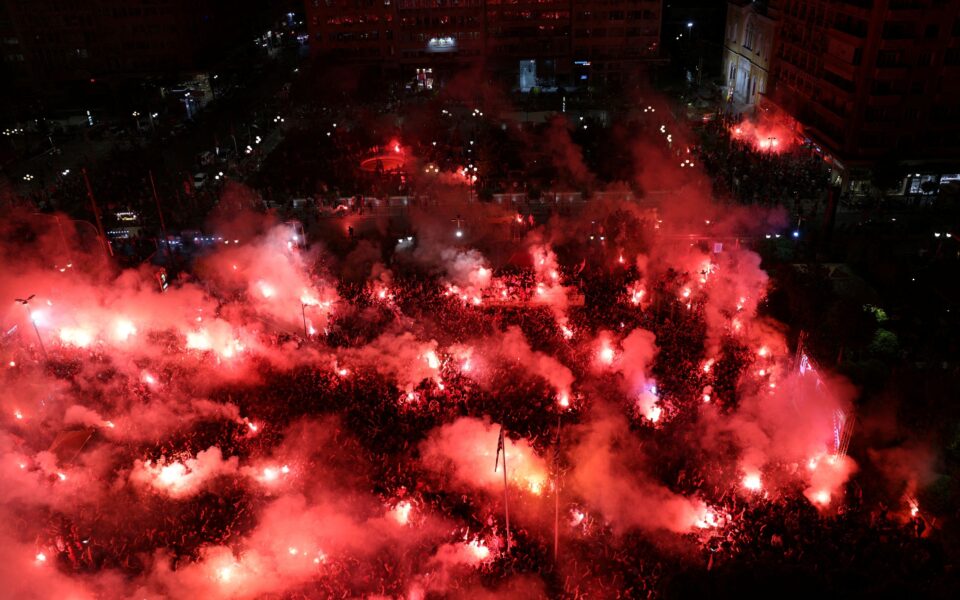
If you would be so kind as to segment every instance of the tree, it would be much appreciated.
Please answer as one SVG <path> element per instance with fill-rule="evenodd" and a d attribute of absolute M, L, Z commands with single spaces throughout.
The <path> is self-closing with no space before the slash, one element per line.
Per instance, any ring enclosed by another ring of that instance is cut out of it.
<path fill-rule="evenodd" d="M 899 347 L 899 343 L 896 334 L 888 330 L 879 327 L 874 334 L 874 336 L 869 346 L 869 350 L 872 354 L 885 357 L 894 357 L 898 351 Z"/>

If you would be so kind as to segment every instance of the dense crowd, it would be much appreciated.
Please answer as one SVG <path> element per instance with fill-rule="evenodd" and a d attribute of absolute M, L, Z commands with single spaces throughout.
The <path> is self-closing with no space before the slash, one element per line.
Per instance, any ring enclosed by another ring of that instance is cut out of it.
<path fill-rule="evenodd" d="M 755 138 L 744 136 L 735 136 L 731 132 L 735 125 L 719 118 L 703 126 L 698 154 L 713 182 L 715 194 L 720 197 L 731 197 L 743 204 L 782 205 L 796 209 L 800 202 L 820 203 L 827 187 L 830 169 L 821 156 L 810 148 L 792 146 L 781 152 L 758 148 Z"/>
<path fill-rule="evenodd" d="M 554 390 L 510 365 L 497 366 L 495 391 L 482 387 L 447 359 L 440 370 L 445 386 L 424 379 L 411 394 L 372 368 L 351 368 L 348 376 L 312 366 L 280 371 L 251 357 L 263 383 L 221 387 L 210 399 L 237 405 L 241 413 L 271 427 L 252 437 L 245 422 L 216 421 L 193 424 L 156 443 L 130 444 L 126 456 L 157 459 L 194 454 L 216 445 L 225 456 L 252 457 L 269 454 L 284 427 L 305 416 L 329 416 L 333 434 L 302 468 L 307 471 L 353 464 L 353 486 L 377 495 L 386 507 L 407 500 L 421 513 L 442 515 L 457 525 L 449 539 L 479 536 L 498 550 L 474 572 L 482 582 L 494 587 L 513 575 L 536 574 L 545 581 L 547 595 L 568 598 L 641 598 L 680 597 L 714 588 L 726 596 L 754 570 L 791 577 L 803 573 L 817 590 L 856 590 L 860 584 L 881 591 L 886 584 L 938 594 L 944 559 L 922 513 L 906 519 L 891 513 L 878 498 L 864 498 L 854 482 L 836 511 L 817 510 L 795 488 L 743 497 L 727 457 L 705 455 L 687 445 L 703 386 L 704 330 L 702 307 L 687 308 L 675 295 L 677 273 L 669 273 L 649 287 L 657 297 L 643 309 L 630 304 L 623 289 L 638 273 L 629 266 L 616 273 L 588 268 L 563 272 L 562 281 L 586 294 L 591 301 L 571 308 L 569 326 L 580 337 L 604 329 L 623 331 L 640 326 L 656 333 L 659 353 L 653 367 L 668 424 L 652 423 L 632 411 L 606 375 L 595 382 L 631 414 L 631 424 L 658 459 L 653 468 L 656 478 L 675 492 L 702 497 L 715 513 L 716 522 L 669 542 L 637 531 L 622 531 L 568 496 L 561 503 L 562 542 L 558 562 L 553 562 L 551 532 L 513 525 L 509 554 L 503 547 L 505 525 L 499 500 L 452 492 L 437 474 L 426 472 L 417 460 L 418 446 L 432 429 L 460 417 L 493 415 L 512 436 L 526 438 L 542 456 L 553 457 L 559 414 L 565 427 L 576 427 L 593 396 L 577 394 L 570 410 L 558 410 Z M 132 576 L 143 572 L 146 557 L 161 548 L 171 553 L 173 568 L 197 559 L 204 545 L 236 543 L 253 525 L 268 496 L 239 477 L 225 477 L 214 487 L 182 501 L 147 495 L 134 527 L 121 516 L 83 508 L 71 518 L 54 510 L 24 517 L 44 519 L 49 526 L 38 547 L 55 548 L 58 569 L 81 574 L 116 569 Z M 439 277 L 396 264 L 389 299 L 380 298 L 369 286 L 341 284 L 339 292 L 364 315 L 346 315 L 331 322 L 324 343 L 336 349 L 364 345 L 402 319 L 423 322 L 424 333 L 444 346 L 517 326 L 541 349 L 571 366 L 578 378 L 588 379 L 592 357 L 565 338 L 548 308 L 520 304 L 475 306 L 449 294 Z M 417 546 L 402 555 L 384 552 L 371 558 L 343 554 L 323 565 L 310 583 L 286 597 L 404 596 L 431 548 Z M 710 380 L 725 411 L 734 409 L 742 372 L 755 358 L 731 338 L 725 340 Z M 117 393 L 147 398 L 155 392 L 141 382 L 125 380 L 111 368 L 108 359 L 62 351 L 49 366 L 50 371 L 68 383 L 77 377 L 76 361 L 100 361 L 98 375 Z M 522 298 L 532 296 L 533 274 L 520 268 L 499 273 Z M 312 346 L 318 342 L 289 334 L 264 334 L 266 344 Z M 173 388 L 189 367 L 169 363 L 159 378 Z M 449 583 L 449 594 L 470 582 L 474 574 Z M 556 468 L 563 472 L 567 458 L 561 448 Z M 778 465 L 786 473 L 797 465 Z"/>

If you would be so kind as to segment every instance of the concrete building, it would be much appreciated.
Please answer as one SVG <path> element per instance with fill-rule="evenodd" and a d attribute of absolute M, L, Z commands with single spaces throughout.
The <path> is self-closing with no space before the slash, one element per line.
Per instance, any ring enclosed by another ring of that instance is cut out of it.
<path fill-rule="evenodd" d="M 766 93 L 769 79 L 769 68 L 775 33 L 775 23 L 766 13 L 766 5 L 746 0 L 731 0 L 728 4 L 724 44 L 723 71 L 726 83 L 728 109 L 736 114 L 750 112 L 755 108 L 760 97 Z"/>
<path fill-rule="evenodd" d="M 432 87 L 436 81 L 468 65 L 481 65 L 524 91 L 597 82 L 616 84 L 628 82 L 659 54 L 662 0 L 305 0 L 312 54 L 330 59 L 374 66 L 419 86 Z"/>
<path fill-rule="evenodd" d="M 903 185 L 905 191 L 920 187 L 925 180 L 938 183 L 956 173 L 960 144 L 960 0 L 770 0 L 768 14 L 776 23 L 776 33 L 770 66 L 770 84 L 763 102 L 794 117 L 801 125 L 801 132 L 831 159 L 846 188 L 859 192 L 877 165 L 902 165 L 911 173 Z"/>
<path fill-rule="evenodd" d="M 178 76 L 208 68 L 236 49 L 239 44 L 252 44 L 258 28 L 267 24 L 270 4 L 268 0 L 85 0 L 77 2 L 46 0 L 0 0 L 0 58 L 6 90 L 14 99 L 36 97 L 55 104 L 60 100 L 68 102 L 108 94 L 133 94 L 137 85 L 148 78 Z M 132 87 L 124 87 L 124 82 L 134 82 Z"/>

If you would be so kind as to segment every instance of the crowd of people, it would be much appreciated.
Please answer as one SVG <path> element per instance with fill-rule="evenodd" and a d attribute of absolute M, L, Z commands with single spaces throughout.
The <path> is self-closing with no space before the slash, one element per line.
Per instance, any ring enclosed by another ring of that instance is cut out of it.
<path fill-rule="evenodd" d="M 700 497 L 714 510 L 715 522 L 670 540 L 636 531 L 624 532 L 572 496 L 560 497 L 561 545 L 556 562 L 552 555 L 552 530 L 513 523 L 510 552 L 505 549 L 506 528 L 499 499 L 451 490 L 444 477 L 424 470 L 416 457 L 430 430 L 464 416 L 493 416 L 514 437 L 527 439 L 541 456 L 554 456 L 558 415 L 574 429 L 594 399 L 588 394 L 576 394 L 570 410 L 559 410 L 555 390 L 511 364 L 497 365 L 490 377 L 499 382 L 495 389 L 478 384 L 453 361 L 444 359 L 440 371 L 444 386 L 425 379 L 409 392 L 372 367 L 351 367 L 348 375 L 310 365 L 281 371 L 250 357 L 261 383 L 224 386 L 211 394 L 211 400 L 237 405 L 241 414 L 271 427 L 254 437 L 243 420 L 194 423 L 157 442 L 127 446 L 125 455 L 156 460 L 196 454 L 212 446 L 241 459 L 270 454 L 285 427 L 306 416 L 332 416 L 333 437 L 301 469 L 307 472 L 351 464 L 353 485 L 377 496 L 387 508 L 406 500 L 421 514 L 440 515 L 456 524 L 450 540 L 473 536 L 496 550 L 491 559 L 448 583 L 448 594 L 480 581 L 494 589 L 512 576 L 535 575 L 543 581 L 542 594 L 567 598 L 650 598 L 683 596 L 692 590 L 721 589 L 760 568 L 772 573 L 807 574 L 820 591 L 846 589 L 869 582 L 876 590 L 887 584 L 930 591 L 931 575 L 942 572 L 943 558 L 922 514 L 905 519 L 889 513 L 877 498 L 863 498 L 853 482 L 837 510 L 825 512 L 810 504 L 797 488 L 743 497 L 727 457 L 701 454 L 687 446 L 704 381 L 704 318 L 700 306 L 687 308 L 674 293 L 680 273 L 670 272 L 650 287 L 656 297 L 643 310 L 631 304 L 624 286 L 639 275 L 632 266 L 615 273 L 589 268 L 562 270 L 561 281 L 586 293 L 591 302 L 569 308 L 569 327 L 575 332 L 645 328 L 656 334 L 659 353 L 653 367 L 668 424 L 652 423 L 629 409 L 629 398 L 617 400 L 630 417 L 631 425 L 658 458 L 653 475 L 674 492 Z M 46 539 L 37 540 L 38 547 L 55 548 L 58 568 L 79 574 L 115 568 L 132 577 L 142 573 L 148 557 L 158 550 L 170 553 L 173 569 L 199 559 L 205 546 L 239 544 L 269 497 L 236 475 L 186 500 L 172 501 L 158 494 L 146 496 L 135 527 L 115 515 L 85 509 L 71 516 L 49 510 Z M 388 299 L 381 298 L 371 286 L 340 285 L 340 294 L 363 313 L 333 320 L 323 344 L 342 349 L 364 345 L 399 321 L 414 318 L 443 346 L 517 326 L 542 350 L 570 365 L 579 378 L 588 379 L 593 356 L 566 340 L 549 308 L 531 305 L 533 273 L 520 267 L 500 273 L 525 300 L 509 305 L 477 306 L 449 293 L 439 276 L 396 265 Z M 318 570 L 317 577 L 285 597 L 405 596 L 421 573 L 431 547 L 418 545 L 399 555 L 387 551 L 371 556 L 340 555 Z M 742 373 L 755 359 L 732 338 L 725 339 L 710 380 L 725 411 L 735 409 Z M 142 382 L 128 381 L 104 367 L 103 378 L 116 377 L 113 392 L 147 398 L 156 392 Z M 50 371 L 68 382 L 77 376 L 75 351 L 63 350 L 52 360 Z M 317 341 L 286 334 L 264 334 L 267 344 L 311 346 Z M 189 374 L 170 364 L 158 377 L 172 387 Z M 595 382 L 602 390 L 612 389 L 605 375 Z M 565 457 L 562 447 L 557 464 L 562 472 Z"/>
<path fill-rule="evenodd" d="M 822 157 L 810 148 L 789 145 L 784 141 L 785 150 L 779 151 L 769 148 L 760 148 L 753 136 L 732 134 L 737 125 L 719 118 L 704 125 L 697 152 L 713 182 L 714 192 L 718 197 L 731 197 L 744 204 L 755 204 L 768 206 L 783 205 L 793 209 L 799 208 L 801 202 L 821 203 L 829 181 L 830 169 Z"/>
<path fill-rule="evenodd" d="M 372 496 L 382 511 L 408 506 L 410 529 L 436 518 L 445 531 L 367 553 L 345 548 L 319 562 L 315 576 L 276 595 L 285 598 L 407 597 L 469 594 L 480 586 L 495 592 L 527 579 L 536 583 L 518 597 L 538 595 L 561 598 L 663 598 L 735 594 L 745 581 L 804 578 L 803 588 L 819 595 L 893 589 L 942 596 L 951 585 L 934 520 L 922 510 L 903 510 L 903 498 L 862 492 L 856 477 L 825 507 L 806 498 L 796 463 L 767 463 L 763 477 L 777 484 L 745 491 L 734 445 L 709 452 L 693 441 L 702 435 L 704 405 L 727 416 L 737 410 L 742 396 L 756 393 L 757 351 L 736 334 L 711 332 L 704 297 L 682 291 L 703 274 L 666 268 L 652 275 L 611 249 L 628 241 L 639 253 L 648 252 L 656 222 L 624 209 L 594 227 L 588 238 L 555 243 L 559 266 L 550 284 L 563 288 L 563 307 L 540 301 L 542 276 L 532 264 L 503 264 L 491 272 L 496 285 L 485 291 L 461 295 L 440 271 L 400 257 L 391 231 L 357 235 L 345 221 L 346 235 L 324 241 L 327 248 L 347 254 L 368 242 L 389 271 L 389 279 L 336 280 L 336 293 L 348 310 L 335 311 L 320 332 L 308 332 L 306 306 L 302 305 L 303 333 L 261 321 L 252 329 L 267 353 L 328 358 L 275 361 L 253 352 L 241 356 L 245 378 L 205 381 L 206 400 L 236 412 L 186 420 L 161 436 L 117 440 L 90 426 L 91 441 L 76 451 L 78 457 L 111 447 L 114 476 L 132 464 L 188 460 L 211 448 L 246 465 L 275 456 L 291 426 L 318 419 L 327 433 L 295 466 L 298 480 L 344 494 L 344 504 L 364 505 Z M 572 174 L 578 158 L 549 156 L 551 148 L 563 146 L 565 128 L 544 124 L 506 128 L 469 106 L 430 101 L 411 113 L 405 130 L 387 110 L 308 103 L 286 114 L 285 138 L 249 181 L 274 205 L 303 197 L 306 231 L 323 217 L 363 215 L 373 197 L 431 195 L 433 178 L 477 166 L 478 181 L 459 180 L 457 185 L 486 193 L 589 186 Z M 275 494 L 236 469 L 183 499 L 119 484 L 109 491 L 115 503 L 138 508 L 133 515 L 83 501 L 74 508 L 42 503 L 23 509 L 22 521 L 46 524 L 34 544 L 62 573 L 83 576 L 115 571 L 134 582 L 164 562 L 175 572 L 201 562 L 210 546 L 229 546 L 239 557 Z M 709 506 L 709 516 L 683 532 L 626 527 L 574 492 L 572 446 L 600 405 L 626 417 L 629 430 L 612 445 L 639 439 L 649 463 L 642 466 L 659 490 Z M 198 377 L 221 366 L 216 351 L 187 349 L 179 334 L 153 331 L 148 343 L 160 349 L 135 367 L 152 371 L 150 383 L 113 363 L 117 358 L 97 349 L 56 345 L 10 362 L 42 362 L 44 374 L 94 407 L 111 404 L 101 396 L 130 398 L 145 406 L 193 396 Z M 462 418 L 490 419 L 512 440 L 523 441 L 547 464 L 548 480 L 533 499 L 514 490 L 513 499 L 530 510 L 508 524 L 501 494 L 452 484 L 453 474 L 426 468 L 421 455 L 433 432 Z M 805 149 L 771 153 L 731 134 L 731 123 L 706 124 L 700 145 L 690 147 L 711 177 L 715 195 L 745 204 L 800 206 L 824 195 L 828 172 L 822 160 Z M 657 346 L 646 377 L 655 382 L 656 413 L 645 411 L 621 386 L 621 374 L 596 369 L 596 348 L 589 341 L 610 332 L 619 339 L 640 328 L 654 334 Z M 516 328 L 531 347 L 571 371 L 575 384 L 562 399 L 553 383 L 514 360 L 491 360 L 481 382 L 446 350 L 478 340 L 493 340 Z M 349 358 L 387 334 L 412 330 L 436 346 L 436 374 L 408 384 L 373 361 L 352 363 Z M 579 159 L 606 164 L 605 185 L 634 172 L 637 158 L 578 121 L 571 136 L 592 136 L 593 149 L 609 148 Z M 468 567 L 448 572 L 433 560 L 439 543 L 469 542 L 490 551 Z M 95 183 L 96 193 L 126 198 L 141 208 L 152 199 L 141 177 L 134 182 Z M 652 117 L 632 122 L 621 131 L 652 136 L 672 165 L 678 152 Z M 386 152 L 400 154 L 427 174 L 359 168 L 364 160 Z M 185 189 L 183 200 L 199 219 L 224 198 Z M 523 238 L 537 224 L 531 209 L 509 217 L 512 241 Z M 244 291 L 229 297 L 203 283 L 225 313 L 247 305 Z M 62 181 L 61 193 L 78 207 L 87 190 L 78 178 Z M 641 303 L 629 289 L 643 278 L 646 293 Z M 528 512 L 551 513 L 546 526 Z M 194 278 L 184 258 L 182 280 Z"/>

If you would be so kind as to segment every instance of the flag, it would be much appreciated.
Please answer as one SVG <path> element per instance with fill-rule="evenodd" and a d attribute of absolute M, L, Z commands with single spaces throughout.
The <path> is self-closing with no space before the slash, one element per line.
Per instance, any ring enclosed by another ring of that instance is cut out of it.
<path fill-rule="evenodd" d="M 498 444 L 496 453 L 495 470 L 496 473 L 498 469 L 500 453 L 503 452 L 505 457 L 504 434 L 504 429 L 502 425 L 501 426 L 498 438 Z"/>

